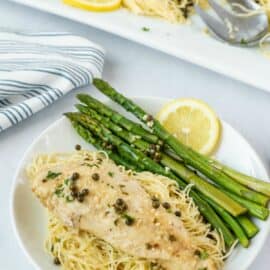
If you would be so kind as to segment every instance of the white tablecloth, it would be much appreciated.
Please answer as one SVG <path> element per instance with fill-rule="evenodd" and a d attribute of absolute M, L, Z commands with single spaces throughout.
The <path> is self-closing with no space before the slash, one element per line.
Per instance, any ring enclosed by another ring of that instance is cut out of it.
<path fill-rule="evenodd" d="M 245 85 L 153 50 L 80 24 L 13 4 L 5 0 L 0 0 L 0 9 L 1 27 L 10 27 L 34 31 L 70 31 L 89 38 L 95 37 L 95 41 L 105 48 L 107 53 L 104 75 L 105 79 L 118 86 L 125 94 L 134 95 L 162 96 L 171 98 L 185 96 L 190 96 L 203 99 L 215 109 L 221 117 L 241 132 L 250 142 L 264 161 L 266 166 L 270 169 L 270 126 L 269 122 L 270 108 L 270 94 Z M 69 94 L 46 109 L 36 114 L 29 120 L 24 121 L 16 126 L 5 131 L 0 136 L 0 229 L 0 270 L 30 270 L 34 269 L 29 263 L 18 245 L 12 231 L 9 210 L 9 197 L 14 171 L 27 147 L 37 136 L 46 127 L 61 116 L 62 112 L 71 110 L 78 90 Z M 249 270 L 269 270 L 270 237 L 259 256 Z M 93 88 L 86 88 L 82 91 L 94 91 Z M 98 96 L 98 92 L 93 92 L 94 96 Z"/>

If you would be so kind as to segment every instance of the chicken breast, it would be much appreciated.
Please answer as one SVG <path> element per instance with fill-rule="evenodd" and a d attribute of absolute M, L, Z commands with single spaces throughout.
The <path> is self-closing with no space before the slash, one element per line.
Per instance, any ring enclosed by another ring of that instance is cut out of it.
<path fill-rule="evenodd" d="M 87 231 L 106 241 L 116 248 L 136 257 L 148 259 L 159 264 L 160 269 L 195 270 L 216 270 L 214 263 L 209 259 L 202 260 L 198 255 L 198 251 L 192 244 L 188 233 L 179 217 L 173 213 L 177 210 L 172 208 L 168 202 L 161 202 L 151 196 L 133 176 L 121 171 L 114 163 L 100 159 L 95 163 L 85 159 L 85 162 L 75 161 L 56 166 L 44 166 L 31 182 L 32 190 L 46 208 L 55 215 L 65 224 L 72 227 Z"/>

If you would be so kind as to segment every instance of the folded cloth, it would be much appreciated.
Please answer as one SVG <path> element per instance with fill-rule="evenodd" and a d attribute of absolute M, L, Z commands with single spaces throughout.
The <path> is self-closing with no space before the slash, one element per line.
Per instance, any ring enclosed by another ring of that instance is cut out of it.
<path fill-rule="evenodd" d="M 5 129 L 29 117 L 40 110 L 51 104 L 65 94 L 74 89 L 80 87 L 90 84 L 93 78 L 101 76 L 104 60 L 104 50 L 99 46 L 84 38 L 67 33 L 33 33 L 11 32 L 0 32 L 0 132 Z"/>

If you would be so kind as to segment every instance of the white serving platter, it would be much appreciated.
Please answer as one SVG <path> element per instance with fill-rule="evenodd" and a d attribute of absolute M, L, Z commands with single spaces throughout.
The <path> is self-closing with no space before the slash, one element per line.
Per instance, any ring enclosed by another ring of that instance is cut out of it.
<path fill-rule="evenodd" d="M 89 12 L 64 5 L 60 0 L 10 0 L 18 3 L 80 22 L 89 25 L 134 41 L 164 52 L 190 62 L 230 77 L 270 92 L 269 75 L 270 59 L 264 56 L 258 48 L 246 48 L 234 47 L 216 40 L 208 35 L 204 32 L 205 26 L 197 16 L 193 16 L 191 24 L 186 25 L 172 24 L 159 19 L 142 17 L 134 15 L 123 9 L 114 12 L 102 13 L 97 13 Z M 147 27 L 151 30 L 147 32 L 142 31 L 142 27 Z"/>

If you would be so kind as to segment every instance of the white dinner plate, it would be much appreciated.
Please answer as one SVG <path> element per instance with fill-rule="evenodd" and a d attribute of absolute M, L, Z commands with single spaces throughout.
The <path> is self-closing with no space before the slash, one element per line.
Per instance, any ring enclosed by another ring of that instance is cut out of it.
<path fill-rule="evenodd" d="M 205 26 L 197 16 L 192 16 L 192 23 L 187 25 L 172 24 L 159 19 L 140 16 L 135 15 L 123 9 L 117 11 L 105 13 L 94 13 L 78 9 L 65 5 L 59 0 L 10 0 L 22 4 L 77 21 L 129 39 L 164 52 L 193 63 L 249 84 L 270 92 L 269 81 L 269 77 L 270 59 L 265 57 L 257 48 L 246 48 L 234 47 L 216 40 L 205 34 Z M 147 27 L 151 30 L 147 32 L 142 31 L 142 27 Z"/>
<path fill-rule="evenodd" d="M 47 220 L 46 211 L 32 193 L 25 173 L 25 168 L 36 155 L 43 153 L 74 151 L 74 146 L 78 144 L 87 149 L 93 149 L 90 145 L 84 142 L 76 133 L 67 119 L 61 118 L 49 127 L 34 141 L 25 154 L 17 170 L 14 180 L 11 202 L 11 212 L 14 230 L 21 247 L 29 259 L 38 269 L 48 270 L 60 268 L 52 264 L 52 259 L 44 250 L 44 241 L 46 236 L 47 226 Z M 268 179 L 267 173 L 262 163 L 257 155 L 245 139 L 227 123 L 222 122 L 223 132 L 220 147 L 215 156 L 221 161 L 243 172 L 257 177 L 261 179 Z M 260 231 L 257 236 L 253 239 L 249 248 L 245 249 L 239 246 L 235 250 L 226 263 L 225 270 L 246 270 L 260 251 L 266 239 L 270 226 L 270 218 L 264 222 L 256 220 L 256 224 L 260 227 Z M 168 101 L 167 99 L 151 98 L 133 98 L 134 101 L 149 111 L 149 113 L 156 114 L 164 103 Z M 114 103 L 108 102 L 109 105 L 118 109 Z M 124 115 L 128 114 L 121 109 Z"/>

